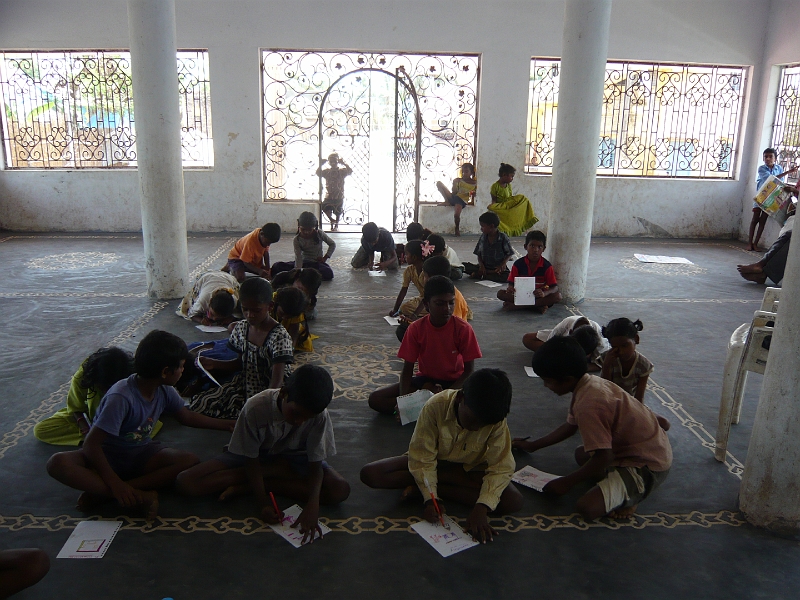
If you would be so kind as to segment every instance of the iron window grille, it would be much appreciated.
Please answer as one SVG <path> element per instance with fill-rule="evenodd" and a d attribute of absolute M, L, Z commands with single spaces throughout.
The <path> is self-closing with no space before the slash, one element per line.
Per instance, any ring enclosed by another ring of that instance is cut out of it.
<path fill-rule="evenodd" d="M 775 114 L 772 131 L 771 146 L 778 151 L 778 162 L 787 170 L 800 162 L 800 64 L 784 66 L 781 70 L 781 77 L 777 97 Z M 786 181 L 795 183 L 798 179 L 798 175 L 796 174 L 786 176 Z"/>
<path fill-rule="evenodd" d="M 136 168 L 136 138 L 130 53 L 122 50 L 77 50 L 71 51 L 23 52 L 0 52 L 0 92 L 3 107 L 2 134 L 6 169 L 35 169 Z M 177 55 L 183 167 L 213 168 L 209 63 L 207 50 L 180 50 Z"/>
<path fill-rule="evenodd" d="M 597 174 L 611 176 L 681 178 L 729 179 L 735 178 L 747 72 L 746 67 L 609 61 L 606 66 L 602 111 L 601 131 L 598 146 Z M 525 172 L 531 174 L 552 174 L 556 137 L 560 58 L 533 58 L 531 62 Z"/>

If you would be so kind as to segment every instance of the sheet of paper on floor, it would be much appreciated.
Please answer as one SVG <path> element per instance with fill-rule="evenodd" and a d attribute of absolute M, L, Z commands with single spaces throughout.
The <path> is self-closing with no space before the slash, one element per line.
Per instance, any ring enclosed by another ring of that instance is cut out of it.
<path fill-rule="evenodd" d="M 197 325 L 196 328 L 203 332 L 210 333 L 218 333 L 227 332 L 227 327 L 217 326 Z"/>
<path fill-rule="evenodd" d="M 424 405 L 434 394 L 429 390 L 421 389 L 409 394 L 397 397 L 398 412 L 401 419 L 401 425 L 405 425 L 417 420 Z"/>
<path fill-rule="evenodd" d="M 545 485 L 551 481 L 560 477 L 559 475 L 550 474 L 537 469 L 531 466 L 526 466 L 513 474 L 512 481 L 540 492 L 542 492 Z"/>
<path fill-rule="evenodd" d="M 387 316 L 389 315 L 383 317 L 389 325 L 395 326 L 399 326 L 399 320 L 397 317 Z"/>
<path fill-rule="evenodd" d="M 449 525 L 449 530 L 444 527 L 438 522 L 433 524 L 423 520 L 410 526 L 443 557 L 448 557 L 479 544 L 466 532 L 449 516 L 445 516 L 444 519 L 447 525 Z"/>
<path fill-rule="evenodd" d="M 685 258 L 681 257 L 675 257 L 659 255 L 654 255 L 634 254 L 634 257 L 641 262 L 647 263 L 670 264 L 695 264 Z"/>
<path fill-rule="evenodd" d="M 539 377 L 535 372 L 532 367 L 528 366 L 525 366 L 524 369 L 528 377 L 537 378 Z"/>
<path fill-rule="evenodd" d="M 379 271 L 371 270 L 372 271 L 368 271 L 370 277 L 385 277 L 386 275 L 387 274 L 383 271 Z"/>
<path fill-rule="evenodd" d="M 489 288 L 500 287 L 504 284 L 487 280 L 477 280 L 476 283 Z"/>
<path fill-rule="evenodd" d="M 284 519 L 281 524 L 273 525 L 271 523 L 270 527 L 273 531 L 282 537 L 296 548 L 300 548 L 302 544 L 303 534 L 300 532 L 299 525 L 296 529 L 291 527 L 300 516 L 302 509 L 299 505 L 295 504 L 284 511 Z M 320 522 L 319 525 L 323 535 L 330 533 L 330 529 Z M 319 534 L 316 533 L 316 539 L 319 540 Z M 308 540 L 305 545 L 308 545 Z"/>
<path fill-rule="evenodd" d="M 75 528 L 58 554 L 56 558 L 93 559 L 103 558 L 110 544 L 122 525 L 122 521 L 81 521 Z"/>

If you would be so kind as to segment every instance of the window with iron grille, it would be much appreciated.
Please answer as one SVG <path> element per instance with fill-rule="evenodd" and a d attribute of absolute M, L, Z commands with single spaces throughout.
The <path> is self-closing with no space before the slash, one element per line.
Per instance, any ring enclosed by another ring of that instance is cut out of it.
<path fill-rule="evenodd" d="M 800 162 L 800 64 L 784 66 L 781 70 L 781 78 L 777 97 L 777 101 L 772 133 L 771 146 L 778 151 L 778 162 L 787 170 Z M 798 180 L 798 175 L 796 174 L 786 176 L 786 181 L 794 183 Z"/>
<path fill-rule="evenodd" d="M 0 94 L 2 98 L 2 135 L 6 169 L 135 168 L 137 164 L 135 127 L 130 52 L 118 50 L 82 50 L 78 51 L 17 52 L 0 52 Z M 183 167 L 213 167 L 208 54 L 207 50 L 181 50 L 177 54 Z"/>
<path fill-rule="evenodd" d="M 616 176 L 723 179 L 731 179 L 735 177 L 746 77 L 746 67 L 608 61 L 606 67 L 600 137 L 598 143 L 597 175 Z M 525 172 L 532 174 L 551 174 L 555 150 L 560 62 L 559 58 L 533 58 L 531 62 Z"/>

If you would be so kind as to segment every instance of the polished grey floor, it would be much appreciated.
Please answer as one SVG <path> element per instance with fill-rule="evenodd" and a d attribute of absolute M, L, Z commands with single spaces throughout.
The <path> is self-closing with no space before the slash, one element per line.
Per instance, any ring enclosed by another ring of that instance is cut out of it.
<path fill-rule="evenodd" d="M 165 328 L 191 341 L 211 338 L 174 314 L 178 301 L 155 302 L 146 298 L 141 236 L 130 234 L 88 235 L 4 235 L 0 239 L 5 268 L 0 278 L 0 299 L 5 324 L 0 352 L 0 547 L 40 546 L 53 558 L 49 576 L 19 598 L 221 599 L 290 596 L 295 598 L 528 597 L 585 598 L 796 598 L 800 592 L 799 545 L 748 526 L 737 511 L 737 495 L 761 379 L 751 375 L 741 424 L 733 428 L 726 465 L 715 461 L 712 451 L 726 343 L 730 333 L 757 309 L 764 289 L 739 279 L 734 265 L 755 260 L 739 243 L 729 241 L 593 240 L 586 300 L 577 306 L 557 306 L 544 315 L 502 312 L 493 291 L 466 279 L 457 284 L 476 315 L 473 322 L 484 356 L 477 366 L 505 368 L 515 388 L 509 424 L 514 435 L 542 435 L 562 422 L 569 404 L 523 373 L 532 355 L 521 346 L 522 333 L 548 327 L 576 311 L 602 323 L 620 315 L 644 321 L 640 349 L 656 366 L 645 402 L 670 420 L 675 463 L 668 480 L 629 521 L 584 523 L 572 510 L 581 489 L 555 500 L 524 488 L 525 506 L 518 514 L 493 521 L 501 533 L 494 543 L 443 560 L 410 530 L 422 507 L 398 503 L 398 493 L 369 490 L 357 478 L 364 462 L 404 452 L 412 431 L 368 410 L 365 399 L 372 388 L 395 381 L 400 367 L 393 329 L 382 320 L 399 290 L 400 273 L 377 279 L 348 267 L 359 240 L 356 234 L 336 234 L 335 279 L 320 290 L 319 317 L 313 324 L 315 352 L 299 358 L 328 367 L 338 387 L 331 407 L 339 453 L 329 461 L 353 484 L 348 502 L 322 513 L 333 532 L 320 543 L 294 550 L 257 520 L 249 497 L 221 504 L 214 499 L 186 500 L 169 491 L 162 493 L 161 516 L 153 525 L 108 503 L 97 516 L 123 519 L 123 526 L 103 560 L 55 560 L 55 556 L 82 515 L 73 507 L 78 494 L 48 478 L 43 466 L 55 449 L 32 438 L 32 424 L 63 405 L 69 378 L 89 352 L 111 343 L 131 349 L 150 328 Z M 160 440 L 210 458 L 227 442 L 225 433 L 187 429 L 168 420 Z M 189 236 L 190 267 L 196 273 L 222 266 L 235 234 Z M 533 455 L 517 454 L 518 468 L 528 463 L 557 474 L 570 472 L 576 438 Z M 646 265 L 633 259 L 634 252 L 687 257 L 694 266 Z M 476 237 L 448 238 L 463 260 L 471 260 Z M 289 236 L 273 247 L 273 259 L 291 259 Z M 468 510 L 451 504 L 448 511 L 463 519 Z M 522 240 L 515 238 L 512 245 L 522 252 Z"/>

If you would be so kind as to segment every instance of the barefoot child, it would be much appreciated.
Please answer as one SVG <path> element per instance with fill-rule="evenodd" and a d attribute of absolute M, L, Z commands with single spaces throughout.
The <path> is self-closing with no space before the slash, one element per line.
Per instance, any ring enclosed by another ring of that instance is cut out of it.
<path fill-rule="evenodd" d="M 598 482 L 577 501 L 576 508 L 585 519 L 589 520 L 604 516 L 623 517 L 633 514 L 639 502 L 648 497 L 666 478 L 672 463 L 672 450 L 666 434 L 652 411 L 613 383 L 586 373 L 586 354 L 577 341 L 570 337 L 557 337 L 547 341 L 534 355 L 532 365 L 534 372 L 541 377 L 545 386 L 558 395 L 572 394 L 566 422 L 548 435 L 533 441 L 516 438 L 513 446 L 530 453 L 558 443 L 580 432 L 583 443 L 574 453 L 580 468 L 569 475 L 550 481 L 543 490 L 557 495 L 565 495 L 577 484 L 587 481 Z"/>
<path fill-rule="evenodd" d="M 179 308 L 176 313 L 184 318 L 203 325 L 213 325 L 226 326 L 235 320 L 233 315 L 238 299 L 239 282 L 233 275 L 220 271 L 211 271 L 198 276 L 192 288 L 184 297 Z"/>
<path fill-rule="evenodd" d="M 486 279 L 500 283 L 507 282 L 509 272 L 506 263 L 515 255 L 507 235 L 498 231 L 499 219 L 497 215 L 491 212 L 485 212 L 479 218 L 480 227 L 482 233 L 473 253 L 477 256 L 478 264 L 464 263 L 465 272 L 472 278 L 481 279 Z"/>
<path fill-rule="evenodd" d="M 643 403 L 648 379 L 654 368 L 653 364 L 643 355 L 636 350 L 639 340 L 638 332 L 643 330 L 643 323 L 639 320 L 633 322 L 626 318 L 620 318 L 611 320 L 602 330 L 602 335 L 607 339 L 610 346 L 609 350 L 600 355 L 597 362 L 602 368 L 601 377 L 613 382 L 638 400 Z"/>
<path fill-rule="evenodd" d="M 465 266 L 461 263 L 457 254 L 445 241 L 443 237 L 437 234 L 433 234 L 428 237 L 428 243 L 434 245 L 433 256 L 444 256 L 449 262 L 451 266 L 451 270 L 448 275 L 452 281 L 460 280 L 463 276 Z"/>
<path fill-rule="evenodd" d="M 390 232 L 383 228 L 379 228 L 374 222 L 368 222 L 362 228 L 361 245 L 351 260 L 351 267 L 356 268 L 368 267 L 368 270 L 397 270 L 399 265 L 395 242 Z M 380 260 L 375 264 L 375 253 L 380 253 Z"/>
<path fill-rule="evenodd" d="M 600 325 L 584 316 L 580 315 L 573 315 L 565 318 L 552 329 L 544 329 L 529 333 L 524 334 L 522 341 L 523 345 L 530 350 L 535 351 L 551 338 L 570 335 L 577 331 L 581 327 L 589 326 L 596 332 L 598 340 L 598 344 L 592 352 L 588 366 L 589 371 L 600 371 L 601 366 L 595 362 L 601 354 L 610 348 L 608 344 L 602 336 L 602 329 Z"/>
<path fill-rule="evenodd" d="M 467 528 L 479 542 L 491 541 L 497 532 L 489 525 L 487 515 L 491 512 L 502 514 L 516 512 L 522 507 L 522 495 L 511 482 L 515 464 L 511 451 L 511 440 L 506 421 L 512 395 L 511 385 L 505 373 L 496 369 L 480 369 L 465 380 L 462 390 L 447 390 L 432 396 L 423 408 L 415 427 L 407 455 L 388 458 L 371 463 L 362 468 L 360 478 L 367 486 L 379 489 L 406 489 L 405 497 L 414 494 L 416 487 L 425 503 L 424 517 L 430 522 L 436 522 L 439 518 L 430 494 L 437 498 L 439 508 L 444 512 L 440 498 L 473 507 L 466 524 Z"/>
<path fill-rule="evenodd" d="M 271 244 L 279 242 L 281 235 L 281 227 L 275 223 L 267 223 L 262 227 L 239 239 L 229 253 L 227 265 L 221 270 L 231 273 L 239 282 L 245 281 L 246 273 L 252 273 L 258 276 L 270 279 L 270 262 L 269 251 Z"/>
<path fill-rule="evenodd" d="M 409 316 L 414 313 L 417 308 L 421 303 L 422 296 L 424 292 L 424 285 L 421 280 L 422 268 L 424 258 L 422 246 L 423 242 L 419 240 L 411 240 L 405 246 L 405 254 L 407 265 L 403 272 L 403 279 L 400 290 L 393 308 L 388 314 L 394 316 L 401 314 L 405 316 Z M 408 301 L 403 302 L 407 293 L 408 289 L 412 283 L 413 283 L 418 292 L 418 296 Z"/>
<path fill-rule="evenodd" d="M 271 283 L 260 278 L 251 278 L 242 283 L 240 290 L 241 307 L 245 320 L 237 322 L 230 335 L 228 345 L 240 355 L 231 361 L 200 357 L 201 364 L 210 372 L 236 373 L 232 380 L 219 387 L 214 387 L 193 397 L 189 406 L 192 411 L 219 418 L 236 418 L 248 398 L 265 389 L 282 385 L 284 377 L 293 362 L 292 340 L 287 331 L 269 314 L 273 304 Z"/>
<path fill-rule="evenodd" d="M 272 265 L 272 276 L 297 268 L 312 268 L 319 271 L 324 281 L 329 281 L 333 279 L 333 272 L 328 262 L 335 250 L 336 244 L 327 234 L 319 230 L 317 217 L 313 213 L 305 211 L 301 213 L 297 221 L 298 229 L 293 241 L 295 260 L 290 262 L 279 262 Z M 328 247 L 323 255 L 323 242 Z"/>
<path fill-rule="evenodd" d="M 267 491 L 307 503 L 296 524 L 304 536 L 303 541 L 312 541 L 319 530 L 317 521 L 320 504 L 333 505 L 341 503 L 349 496 L 350 485 L 324 461 L 336 453 L 332 423 L 326 408 L 332 399 L 333 383 L 330 375 L 321 367 L 307 364 L 298 368 L 281 388 L 265 390 L 249 399 L 240 414 L 229 445 L 224 453 L 184 471 L 178 478 L 177 490 L 192 496 L 221 493 L 220 500 L 251 491 L 255 496 L 259 516 L 267 523 L 278 523 L 281 516 L 275 512 Z"/>
<path fill-rule="evenodd" d="M 423 302 L 429 314 L 409 325 L 397 355 L 405 361 L 399 383 L 379 389 L 371 393 L 368 401 L 371 408 L 384 414 L 392 414 L 396 409 L 397 397 L 423 388 L 435 392 L 445 389 L 458 389 L 473 370 L 474 360 L 481 357 L 481 352 L 471 326 L 461 319 L 452 316 L 455 301 L 454 286 L 448 278 L 441 276 L 431 277 L 425 286 Z M 418 373 L 414 375 L 414 363 L 418 363 Z"/>
<path fill-rule="evenodd" d="M 766 148 L 763 153 L 764 164 L 758 167 L 756 186 L 756 190 L 759 190 L 771 175 L 781 178 L 796 171 L 797 167 L 792 168 L 788 171 L 784 171 L 783 167 L 777 163 L 777 151 L 773 148 Z M 753 213 L 749 229 L 748 248 L 749 251 L 757 251 L 759 242 L 762 235 L 769 216 L 758 204 L 754 202 L 752 211 Z"/>
<path fill-rule="evenodd" d="M 465 162 L 461 166 L 460 172 L 460 177 L 453 180 L 452 185 L 452 190 L 448 190 L 445 184 L 438 180 L 436 184 L 437 189 L 443 197 L 445 205 L 454 206 L 454 220 L 455 228 L 454 232 L 455 236 L 460 236 L 460 216 L 463 209 L 468 203 L 473 201 L 477 184 L 474 165 Z"/>
<path fill-rule="evenodd" d="M 123 507 L 142 507 L 148 519 L 154 519 L 158 510 L 158 496 L 156 490 L 171 486 L 179 473 L 200 461 L 195 455 L 185 451 L 168 448 L 151 439 L 152 428 L 162 414 L 172 415 L 182 424 L 193 427 L 231 431 L 235 422 L 211 418 L 193 413 L 184 407 L 184 402 L 172 386 L 181 376 L 188 351 L 184 342 L 176 336 L 165 331 L 153 330 L 144 337 L 137 348 L 134 359 L 136 373 L 114 384 L 104 396 L 91 429 L 81 449 L 55 454 L 47 462 L 47 472 L 61 483 L 84 492 L 79 499 L 78 508 L 86 511 L 99 502 L 114 498 Z"/>
<path fill-rule="evenodd" d="M 502 232 L 509 236 L 520 236 L 539 221 L 535 214 L 529 200 L 525 195 L 513 193 L 511 183 L 515 176 L 516 169 L 509 164 L 501 163 L 498 173 L 499 180 L 491 186 L 490 191 L 492 202 L 487 209 L 497 214 L 500 222 L 499 227 Z"/>
<path fill-rule="evenodd" d="M 549 307 L 561 300 L 553 267 L 542 255 L 546 247 L 546 235 L 540 231 L 529 231 L 524 242 L 527 255 L 515 261 L 508 276 L 508 288 L 497 292 L 498 299 L 502 300 L 504 309 L 514 309 L 529 308 L 541 314 L 547 311 Z M 520 306 L 515 304 L 515 291 L 514 282 L 517 277 L 534 277 L 536 289 L 534 290 L 535 304 L 531 306 Z"/>
<path fill-rule="evenodd" d="M 328 156 L 327 161 L 330 168 L 322 169 L 325 161 L 321 161 L 320 167 L 316 170 L 316 175 L 325 180 L 326 194 L 321 206 L 321 210 L 328 218 L 331 227 L 331 231 L 337 231 L 340 218 L 343 212 L 345 178 L 352 174 L 352 169 L 341 159 L 337 153 L 333 153 Z"/>

